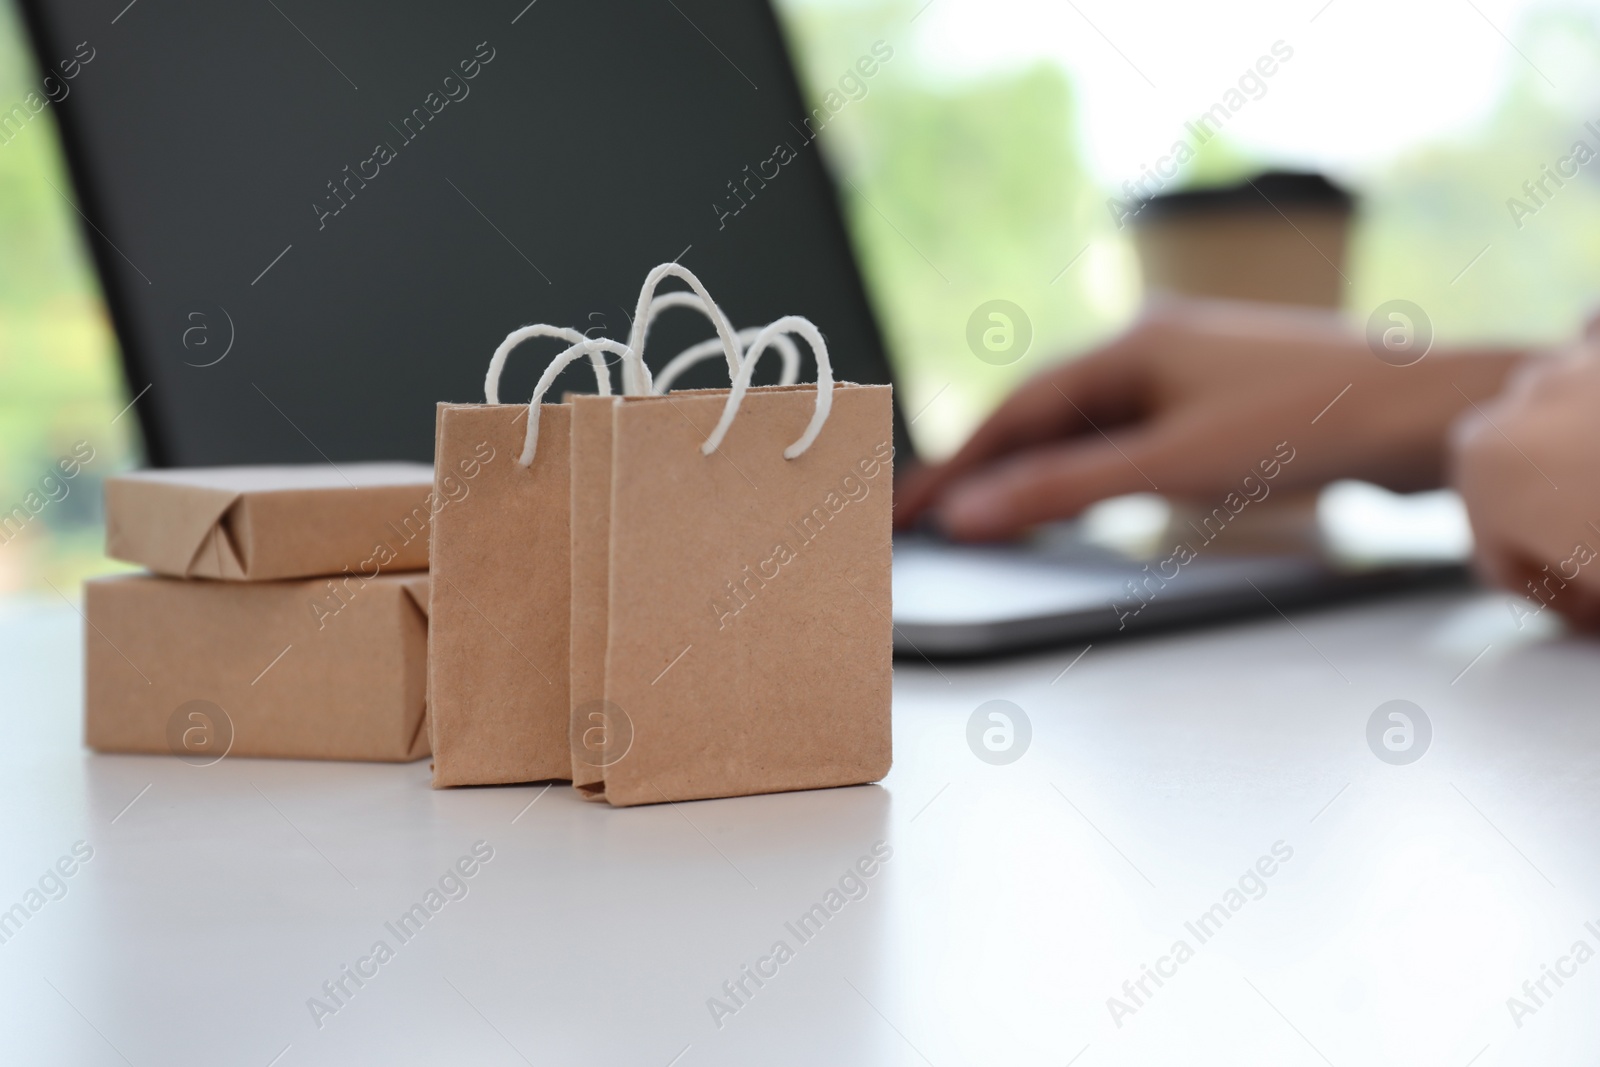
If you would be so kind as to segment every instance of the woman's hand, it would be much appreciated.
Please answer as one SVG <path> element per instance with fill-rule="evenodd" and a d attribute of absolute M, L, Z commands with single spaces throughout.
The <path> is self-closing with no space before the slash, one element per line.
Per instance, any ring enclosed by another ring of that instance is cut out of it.
<path fill-rule="evenodd" d="M 1600 347 L 1590 344 L 1533 364 L 1515 376 L 1504 396 L 1466 413 L 1455 428 L 1452 457 L 1453 480 L 1465 500 L 1474 530 L 1476 565 L 1484 579 L 1532 599 L 1519 621 L 1549 606 L 1583 630 L 1600 630 L 1600 434 Z"/>
<path fill-rule="evenodd" d="M 898 488 L 896 523 L 904 526 L 929 513 L 954 538 L 973 540 L 1008 537 L 1035 523 L 1074 515 L 1099 499 L 1143 490 L 1214 504 L 1286 442 L 1297 459 L 1280 471 L 1279 488 L 1310 487 L 1341 477 L 1362 478 L 1400 491 L 1438 486 L 1443 477 L 1447 430 L 1461 411 L 1495 396 L 1522 353 L 1510 350 L 1440 352 L 1404 368 L 1386 364 L 1335 313 L 1245 303 L 1183 300 L 1161 305 L 1113 343 L 1042 372 L 1016 390 L 948 463 L 912 472 Z"/>

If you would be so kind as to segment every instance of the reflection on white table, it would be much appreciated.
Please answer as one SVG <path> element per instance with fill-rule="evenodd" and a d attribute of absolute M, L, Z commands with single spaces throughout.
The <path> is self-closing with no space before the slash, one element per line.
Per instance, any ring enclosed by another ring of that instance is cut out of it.
<path fill-rule="evenodd" d="M 96 756 L 80 748 L 81 622 L 65 605 L 16 602 L 0 608 L 1 811 L 0 912 L 0 1062 L 11 1064 L 667 1064 L 1075 1065 L 1128 1064 L 1589 1064 L 1600 1051 L 1600 965 L 1575 947 L 1600 950 L 1598 646 L 1539 623 L 1519 629 L 1501 597 L 1452 593 L 976 665 L 900 664 L 895 679 L 895 769 L 881 786 L 621 810 L 582 803 L 564 785 L 430 791 L 426 763 L 391 766 L 228 759 L 206 768 L 165 758 Z M 1368 721 L 1382 703 L 1410 700 L 1432 726 L 1427 751 L 1412 763 L 1385 762 L 1368 745 Z M 1014 703 L 1028 722 L 984 719 L 969 733 L 973 712 L 994 699 Z M 1002 763 L 983 741 L 998 747 L 1032 733 L 1021 757 Z"/>

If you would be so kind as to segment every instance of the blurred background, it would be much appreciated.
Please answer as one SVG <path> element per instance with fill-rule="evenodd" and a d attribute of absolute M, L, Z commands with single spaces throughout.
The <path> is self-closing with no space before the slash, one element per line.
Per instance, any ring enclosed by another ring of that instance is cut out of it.
<path fill-rule="evenodd" d="M 1575 332 L 1600 299 L 1600 163 L 1532 198 L 1523 188 L 1582 142 L 1600 150 L 1600 3 L 1523 0 L 1388 4 L 1349 0 L 1212 4 L 967 0 L 896 3 L 778 0 L 810 101 L 832 113 L 819 138 L 840 183 L 849 226 L 892 357 L 900 368 L 917 447 L 931 458 L 949 452 L 1019 379 L 1049 360 L 1069 358 L 1128 323 L 1144 296 L 1133 226 L 1119 225 L 1113 199 L 1128 203 L 1127 181 L 1155 190 L 1152 168 L 1181 141 L 1194 153 L 1174 177 L 1157 179 L 1162 192 L 1227 185 L 1267 168 L 1322 171 L 1359 197 L 1338 302 L 1358 325 L 1382 302 L 1405 298 L 1425 309 L 1441 343 L 1474 340 L 1556 341 Z M 0 132 L 0 508 L 10 509 L 93 427 L 98 454 L 68 494 L 0 548 L 0 593 L 43 589 L 118 568 L 101 555 L 100 480 L 140 463 L 140 446 L 110 328 L 70 201 L 51 108 L 21 128 Z M 1015 302 L 1031 319 L 1034 339 L 1024 359 L 1000 367 L 973 359 L 965 338 L 972 309 L 993 298 Z M 39 81 L 11 0 L 0 0 L 0 109 L 20 100 Z M 845 77 L 874 40 L 893 52 L 870 80 Z M 1228 117 L 1202 144 L 1190 126 L 1221 101 Z M 1240 83 L 1264 55 L 1275 57 L 1271 76 Z"/>

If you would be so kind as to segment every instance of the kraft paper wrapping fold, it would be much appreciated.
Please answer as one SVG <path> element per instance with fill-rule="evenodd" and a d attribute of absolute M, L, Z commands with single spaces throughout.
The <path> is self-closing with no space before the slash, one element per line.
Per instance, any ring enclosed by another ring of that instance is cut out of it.
<path fill-rule="evenodd" d="M 815 386 L 751 388 L 719 450 L 708 457 L 699 448 L 723 411 L 727 389 L 577 402 L 573 424 L 573 517 L 572 775 L 581 794 L 619 806 L 857 784 L 881 779 L 891 764 L 891 389 L 838 383 L 828 421 L 809 449 L 791 461 L 782 454 L 807 426 L 816 402 Z M 598 600 L 592 539 L 607 533 L 605 601 Z M 595 425 L 610 422 L 609 443 Z M 603 487 L 594 472 L 610 469 Z M 593 635 L 604 629 L 603 650 Z"/>
<path fill-rule="evenodd" d="M 525 782 L 568 777 L 569 476 L 569 405 L 544 404 L 538 431 L 539 456 L 529 468 L 516 463 L 526 429 L 527 405 L 439 404 L 437 418 L 436 463 L 441 481 L 476 460 L 480 465 L 470 494 L 442 509 L 434 520 L 429 664 L 434 787 Z"/>
<path fill-rule="evenodd" d="M 408 761 L 428 754 L 426 721 L 427 575 L 242 583 L 125 575 L 85 582 L 86 648 L 85 728 L 87 745 L 102 752 L 167 753 L 211 762 L 225 755 L 343 760 Z"/>
<path fill-rule="evenodd" d="M 141 471 L 106 480 L 107 555 L 169 576 L 254 581 L 359 573 L 419 570 L 428 567 L 428 525 L 441 499 L 433 496 L 433 468 L 418 463 L 355 463 L 338 465 L 250 466 Z"/>

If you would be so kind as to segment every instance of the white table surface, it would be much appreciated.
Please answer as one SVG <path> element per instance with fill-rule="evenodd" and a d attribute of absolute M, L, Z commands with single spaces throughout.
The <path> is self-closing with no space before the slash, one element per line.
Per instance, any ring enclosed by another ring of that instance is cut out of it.
<path fill-rule="evenodd" d="M 1075 1065 L 1136 1064 L 1412 1065 L 1591 1064 L 1600 1050 L 1600 960 L 1586 962 L 1517 1026 L 1506 1002 L 1581 939 L 1600 951 L 1600 816 L 1600 645 L 1514 624 L 1502 598 L 1445 593 L 1094 647 L 1063 675 L 1081 648 L 986 665 L 899 665 L 895 685 L 895 769 L 881 786 L 621 810 L 579 802 L 564 785 L 431 791 L 426 762 L 396 766 L 227 759 L 202 769 L 169 758 L 91 755 L 80 746 L 81 622 L 61 601 L 0 605 L 0 908 L 10 907 L 80 840 L 94 854 L 0 951 L 0 1064 L 540 1064 Z M 1381 702 L 1414 700 L 1433 722 L 1432 748 L 1415 764 L 1391 767 L 1368 750 L 1365 723 Z M 1031 748 L 1005 767 L 980 762 L 966 745 L 968 716 L 989 699 L 1013 700 L 1032 720 Z M 467 887 L 404 946 L 385 928 L 479 840 L 494 850 Z M 866 887 L 804 945 L 785 929 L 881 839 L 894 851 Z M 1280 840 L 1294 855 L 1203 945 L 1184 929 Z M 382 938 L 395 952 L 319 1029 L 306 1002 Z M 718 1028 L 706 1003 L 782 939 L 794 955 Z M 1182 938 L 1194 953 L 1118 1027 L 1106 1002 Z"/>

